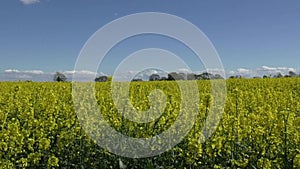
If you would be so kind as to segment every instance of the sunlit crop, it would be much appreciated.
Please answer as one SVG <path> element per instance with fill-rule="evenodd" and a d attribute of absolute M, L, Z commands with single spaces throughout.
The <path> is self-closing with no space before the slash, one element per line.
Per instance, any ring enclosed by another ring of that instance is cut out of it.
<path fill-rule="evenodd" d="M 187 136 L 176 146 L 170 150 L 158 156 L 141 159 L 134 159 L 117 156 L 103 149 L 84 132 L 75 113 L 72 97 L 72 83 L 63 83 L 7 82 L 0 82 L 0 168 L 127 168 L 177 168 L 300 168 L 300 78 L 284 78 L 282 79 L 235 79 L 227 80 L 227 95 L 225 109 L 221 120 L 214 134 L 209 138 L 204 138 L 202 131 L 204 122 L 211 104 L 212 97 L 210 93 L 210 81 L 197 81 L 200 99 L 198 105 L 200 111 L 194 126 Z M 149 110 L 149 95 L 152 90 L 159 89 L 164 92 L 166 99 L 166 106 L 161 116 L 154 121 L 147 123 L 141 124 L 125 119 L 115 106 L 112 97 L 110 82 L 96 83 L 95 88 L 99 111 L 114 129 L 124 134 L 136 138 L 153 136 L 166 130 L 173 124 L 177 117 L 181 101 L 180 91 L 175 81 L 160 82 L 131 82 L 130 87 L 130 96 L 129 100 L 135 108 L 140 111 Z M 92 119 L 85 119 L 91 123 L 98 123 Z M 202 139 L 206 139 L 205 143 L 201 143 Z"/>

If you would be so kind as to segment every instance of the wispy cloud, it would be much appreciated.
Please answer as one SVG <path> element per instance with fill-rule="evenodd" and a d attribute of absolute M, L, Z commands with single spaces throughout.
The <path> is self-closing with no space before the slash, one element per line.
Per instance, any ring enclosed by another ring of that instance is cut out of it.
<path fill-rule="evenodd" d="M 266 75 L 270 74 L 273 75 L 279 73 L 283 74 L 285 75 L 289 73 L 289 71 L 297 72 L 296 71 L 296 69 L 287 67 L 275 67 L 263 66 L 259 68 L 258 67 L 257 72 L 260 74 L 268 74 Z"/>
<path fill-rule="evenodd" d="M 1 72 L 0 73 L 0 81 L 12 81 L 25 80 L 42 81 L 49 81 L 50 78 L 48 77 L 51 77 L 51 74 L 47 73 L 42 72 L 44 71 L 38 70 L 27 70 L 23 71 L 15 69 L 8 69 Z"/>
<path fill-rule="evenodd" d="M 8 69 L 3 71 L 6 73 L 19 73 L 21 71 L 14 69 Z"/>
<path fill-rule="evenodd" d="M 28 5 L 38 3 L 41 1 L 39 0 L 20 0 L 24 5 Z"/>
<path fill-rule="evenodd" d="M 239 68 L 238 67 L 237 72 L 242 73 L 247 73 L 252 72 L 248 69 L 243 68 Z"/>
<path fill-rule="evenodd" d="M 244 77 L 253 77 L 258 76 L 256 77 L 261 77 L 265 75 L 269 76 L 270 75 L 272 76 L 277 74 L 280 73 L 283 75 L 285 75 L 289 74 L 289 71 L 294 71 L 292 72 L 298 73 L 296 69 L 295 68 L 283 67 L 274 67 L 266 66 L 262 66 L 256 69 L 251 69 L 239 68 L 236 70 L 232 70 L 227 72 L 227 77 L 232 76 L 240 75 Z"/>
<path fill-rule="evenodd" d="M 101 76 L 106 74 L 103 73 L 101 71 L 100 73 L 96 72 L 94 72 L 86 70 L 74 71 L 76 70 L 70 70 L 72 71 L 67 71 L 61 72 L 66 75 L 70 82 L 71 81 L 94 81 L 95 77 Z"/>
<path fill-rule="evenodd" d="M 179 71 L 177 72 L 182 73 L 191 73 L 191 70 L 185 68 L 181 68 L 177 70 Z"/>
<path fill-rule="evenodd" d="M 28 70 L 22 71 L 15 69 L 8 69 L 3 71 L 6 73 L 19 73 L 34 74 L 44 74 L 44 72 L 40 70 Z"/>
<path fill-rule="evenodd" d="M 42 81 L 53 81 L 53 79 L 55 72 L 46 72 L 39 70 L 22 70 L 12 69 L 8 69 L 1 72 L 0 73 L 0 81 L 14 81 L 23 80 Z M 96 76 L 106 75 L 104 73 L 100 73 L 88 71 L 87 70 L 83 70 L 81 71 L 64 71 L 61 73 L 65 74 L 68 80 L 68 81 L 72 81 L 73 75 L 76 75 L 77 80 L 80 81 L 93 81 Z"/>
<path fill-rule="evenodd" d="M 293 72 L 297 71 L 293 68 L 283 67 L 275 67 L 263 66 L 257 70 L 264 72 L 279 73 L 285 73 L 285 74 L 289 72 L 290 71 L 295 71 Z"/>
<path fill-rule="evenodd" d="M 65 71 L 62 73 L 66 74 L 71 75 L 77 74 L 76 75 L 78 74 L 89 75 L 96 75 L 99 73 L 85 70 L 79 71 L 71 70 L 73 71 Z"/>
<path fill-rule="evenodd" d="M 231 75 L 240 75 L 247 78 L 249 77 L 258 76 L 256 71 L 254 70 L 252 70 L 244 68 L 239 68 L 235 71 L 231 72 L 229 72 L 229 74 L 231 73 Z"/>

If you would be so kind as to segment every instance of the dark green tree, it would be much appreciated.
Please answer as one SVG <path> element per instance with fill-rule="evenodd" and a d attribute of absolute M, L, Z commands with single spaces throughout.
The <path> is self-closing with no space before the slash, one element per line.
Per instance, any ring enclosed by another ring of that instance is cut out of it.
<path fill-rule="evenodd" d="M 196 75 L 193 73 L 188 73 L 187 76 L 187 80 L 195 80 L 196 79 Z"/>
<path fill-rule="evenodd" d="M 149 81 L 159 81 L 160 80 L 160 76 L 157 74 L 153 74 L 149 77 Z"/>
<path fill-rule="evenodd" d="M 283 76 L 280 72 L 275 75 L 274 74 L 274 78 L 282 78 Z"/>
<path fill-rule="evenodd" d="M 185 79 L 183 75 L 182 77 L 182 75 L 177 73 L 178 72 L 172 72 L 168 74 L 168 80 L 184 80 Z"/>
<path fill-rule="evenodd" d="M 56 72 L 54 75 L 54 79 L 53 80 L 57 82 L 63 82 L 67 81 L 67 77 L 62 73 L 60 72 Z"/>
<path fill-rule="evenodd" d="M 296 77 L 298 75 L 293 71 L 289 71 L 289 73 L 288 73 L 290 77 Z"/>
<path fill-rule="evenodd" d="M 225 79 L 219 74 L 215 74 L 214 77 L 214 79 Z"/>
<path fill-rule="evenodd" d="M 133 82 L 135 82 L 144 81 L 142 79 L 138 78 L 134 79 L 130 80 Z"/>
<path fill-rule="evenodd" d="M 95 77 L 95 82 L 104 82 L 108 81 L 108 77 L 106 76 L 100 76 L 96 78 Z"/>

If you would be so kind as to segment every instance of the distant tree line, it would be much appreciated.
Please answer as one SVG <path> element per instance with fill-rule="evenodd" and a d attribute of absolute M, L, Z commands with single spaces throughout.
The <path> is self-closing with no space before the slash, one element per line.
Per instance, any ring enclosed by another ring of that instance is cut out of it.
<path fill-rule="evenodd" d="M 214 74 L 206 72 L 202 73 L 203 74 L 187 73 L 188 74 L 182 73 L 173 72 L 169 73 L 166 79 L 161 79 L 164 80 L 204 80 L 219 79 L 223 79 L 223 77 L 222 76 L 218 74 Z"/>
<path fill-rule="evenodd" d="M 166 81 L 183 80 L 203 80 L 220 79 L 224 79 L 221 75 L 217 74 L 213 74 L 206 72 L 203 73 L 198 75 L 193 73 L 186 73 L 188 74 L 182 73 L 172 72 L 168 74 L 167 77 L 162 77 L 158 74 L 154 74 L 150 75 L 148 81 Z M 104 82 L 108 81 L 108 77 L 106 76 L 100 76 L 96 78 L 95 77 L 95 82 Z M 139 78 L 135 78 L 131 80 L 134 81 L 142 81 L 144 80 Z"/>
<path fill-rule="evenodd" d="M 221 75 L 217 74 L 212 74 L 207 72 L 201 73 L 203 74 L 187 73 L 182 73 L 172 72 L 168 74 L 167 77 L 159 77 L 161 76 L 157 74 L 153 74 L 149 76 L 149 81 L 166 81 L 183 80 L 205 80 L 220 79 L 224 79 Z M 131 81 L 142 81 L 142 79 L 134 79 Z"/>
<path fill-rule="evenodd" d="M 263 75 L 262 79 L 263 77 L 264 79 L 267 78 L 291 78 L 300 77 L 300 73 L 299 75 L 297 74 L 293 71 L 289 71 L 288 74 L 284 75 L 282 75 L 279 71 L 277 74 L 273 75 L 269 74 L 271 75 Z M 228 78 L 233 79 L 240 78 L 244 78 L 244 77 L 240 75 L 235 75 L 237 76 L 231 76 Z M 256 76 L 252 77 L 255 78 L 260 78 L 262 77 Z"/>
<path fill-rule="evenodd" d="M 184 80 L 206 80 L 221 79 L 225 79 L 219 74 L 214 74 L 206 72 L 201 73 L 201 74 L 190 73 L 186 73 L 170 72 L 172 73 L 168 73 L 167 77 L 162 77 L 161 78 L 159 74 L 154 74 L 150 75 L 148 80 L 151 81 L 165 81 Z M 262 78 L 287 78 L 300 77 L 300 75 L 299 75 L 292 71 L 289 71 L 287 75 L 283 75 L 280 73 L 278 73 L 274 75 L 264 75 Z M 63 82 L 67 81 L 67 77 L 62 73 L 60 72 L 56 72 L 56 73 L 53 80 L 59 82 Z M 98 77 L 97 77 L 93 80 L 96 82 L 105 82 L 110 81 L 112 80 L 112 76 L 107 76 L 103 75 Z M 235 76 L 231 76 L 228 78 L 233 79 L 245 78 L 241 75 L 236 75 Z M 136 78 L 131 81 L 143 81 L 143 80 L 139 78 Z M 261 77 L 256 76 L 252 78 L 261 78 Z"/>
<path fill-rule="evenodd" d="M 300 76 L 300 75 L 298 75 L 294 72 L 293 71 L 289 71 L 287 75 L 283 76 L 281 73 L 277 73 L 277 74 L 273 76 L 273 78 L 277 78 L 288 77 L 296 77 Z"/>

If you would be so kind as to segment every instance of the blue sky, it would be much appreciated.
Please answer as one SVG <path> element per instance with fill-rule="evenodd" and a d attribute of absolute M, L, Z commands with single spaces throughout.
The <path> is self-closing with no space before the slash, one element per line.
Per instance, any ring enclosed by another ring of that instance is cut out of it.
<path fill-rule="evenodd" d="M 300 71 L 300 1 L 292 0 L 283 1 L 275 0 L 254 0 L 248 1 L 228 0 L 224 1 L 210 0 L 202 1 L 196 0 L 190 1 L 168 0 L 125 0 L 119 1 L 109 0 L 0 0 L 0 72 L 5 73 L 29 72 L 33 70 L 41 71 L 32 73 L 38 73 L 73 70 L 76 60 L 81 49 L 91 35 L 104 25 L 120 17 L 140 12 L 160 12 L 172 14 L 186 19 L 201 29 L 213 43 L 218 52 L 226 72 L 252 74 L 262 70 L 270 71 L 291 70 Z M 110 55 L 106 57 L 99 71 L 108 74 L 112 74 L 117 65 L 124 56 L 119 54 L 147 47 L 158 47 L 180 51 L 176 42 L 163 37 L 143 36 L 130 40 L 122 49 L 122 44 L 114 48 L 120 53 L 112 51 L 115 55 Z M 198 64 L 193 65 L 193 59 L 183 54 L 182 59 L 186 60 L 195 71 L 204 69 Z"/>

